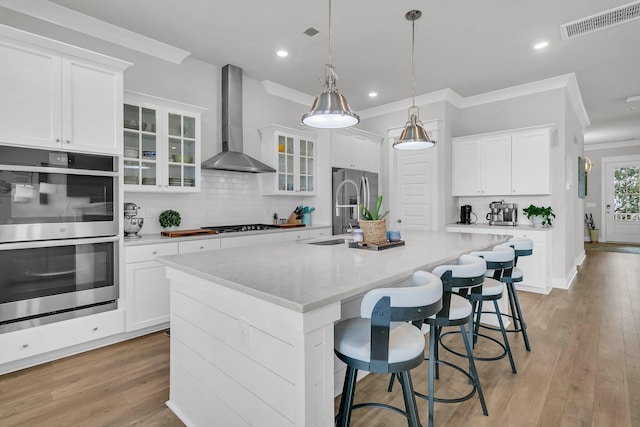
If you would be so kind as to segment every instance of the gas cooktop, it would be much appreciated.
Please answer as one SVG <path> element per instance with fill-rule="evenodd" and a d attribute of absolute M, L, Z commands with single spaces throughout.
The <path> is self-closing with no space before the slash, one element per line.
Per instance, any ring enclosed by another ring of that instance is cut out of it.
<path fill-rule="evenodd" d="M 250 231 L 264 230 L 280 228 L 276 225 L 266 224 L 245 224 L 243 225 L 237 225 L 217 226 L 213 226 L 201 227 L 202 229 L 213 230 L 219 233 L 237 232 Z"/>

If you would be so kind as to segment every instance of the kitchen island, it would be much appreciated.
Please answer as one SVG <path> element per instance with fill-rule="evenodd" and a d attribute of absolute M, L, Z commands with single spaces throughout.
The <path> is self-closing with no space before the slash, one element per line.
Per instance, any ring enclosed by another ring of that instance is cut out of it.
<path fill-rule="evenodd" d="M 349 248 L 345 243 L 334 245 L 316 245 L 304 241 L 279 243 L 274 245 L 211 251 L 158 258 L 166 267 L 166 273 L 171 282 L 171 329 L 170 396 L 168 405 L 187 426 L 235 425 L 262 426 L 333 426 L 334 396 L 333 324 L 341 318 L 341 303 L 374 288 L 396 284 L 407 280 L 416 270 L 427 270 L 474 250 L 481 250 L 507 240 L 508 236 L 439 232 L 404 232 L 405 245 L 381 251 Z"/>

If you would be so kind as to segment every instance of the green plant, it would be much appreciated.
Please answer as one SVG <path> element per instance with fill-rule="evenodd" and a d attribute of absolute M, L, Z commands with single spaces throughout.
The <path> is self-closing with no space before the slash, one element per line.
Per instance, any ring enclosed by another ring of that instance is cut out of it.
<path fill-rule="evenodd" d="M 552 226 L 552 220 L 557 216 L 553 212 L 551 207 L 545 207 L 543 206 L 539 207 L 532 204 L 528 207 L 523 209 L 523 211 L 527 217 L 530 219 L 535 216 L 540 216 L 543 218 L 542 225 L 547 225 Z"/>
<path fill-rule="evenodd" d="M 381 220 L 388 215 L 390 211 L 386 210 L 385 212 L 380 215 L 380 210 L 382 203 L 383 196 L 379 194 L 377 201 L 375 210 L 373 214 L 362 204 L 360 204 L 360 215 L 363 220 Z"/>
<path fill-rule="evenodd" d="M 163 228 L 167 228 L 173 226 L 179 226 L 181 222 L 181 217 L 178 211 L 172 210 L 164 210 L 159 216 L 159 223 Z"/>

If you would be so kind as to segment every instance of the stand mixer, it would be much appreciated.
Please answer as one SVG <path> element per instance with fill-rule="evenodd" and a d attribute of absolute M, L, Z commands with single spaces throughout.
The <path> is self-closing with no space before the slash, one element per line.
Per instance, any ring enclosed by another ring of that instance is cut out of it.
<path fill-rule="evenodd" d="M 124 235 L 125 239 L 131 239 L 140 238 L 141 236 L 137 234 L 141 229 L 143 225 L 144 219 L 136 216 L 138 213 L 139 207 L 134 203 L 124 203 Z"/>

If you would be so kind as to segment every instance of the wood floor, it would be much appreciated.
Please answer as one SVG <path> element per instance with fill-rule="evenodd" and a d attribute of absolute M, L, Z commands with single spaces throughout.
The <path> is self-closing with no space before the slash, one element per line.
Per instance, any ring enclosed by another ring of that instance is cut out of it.
<path fill-rule="evenodd" d="M 640 256 L 631 253 L 589 252 L 570 291 L 554 289 L 549 296 L 520 292 L 521 302 L 528 322 L 532 351 L 527 353 L 520 338 L 511 337 L 518 375 L 512 374 L 506 359 L 494 362 L 477 362 L 489 412 L 489 417 L 483 417 L 477 397 L 460 404 L 436 404 L 435 417 L 436 426 L 471 426 L 566 427 L 570 426 L 617 427 L 639 427 L 640 421 Z M 183 425 L 165 405 L 168 395 L 169 340 L 164 334 L 159 333 L 6 375 L 0 377 L 0 426 L 179 426 Z M 377 400 L 403 406 L 398 386 L 391 394 L 386 391 L 388 375 L 369 375 L 357 385 L 356 400 Z M 353 414 L 352 426 L 402 426 L 407 424 L 400 415 L 378 409 L 358 409 Z M 465 381 L 449 374 L 445 367 L 437 384 L 437 395 L 450 396 L 468 387 Z M 412 371 L 415 388 L 426 392 L 426 365 Z M 426 426 L 427 404 L 418 398 L 421 420 Z M 491 353 L 494 349 L 481 340 L 477 352 Z M 450 361 L 461 361 L 456 356 L 444 355 Z"/>

